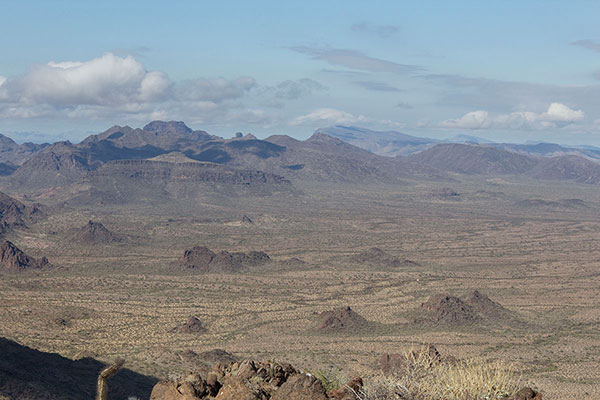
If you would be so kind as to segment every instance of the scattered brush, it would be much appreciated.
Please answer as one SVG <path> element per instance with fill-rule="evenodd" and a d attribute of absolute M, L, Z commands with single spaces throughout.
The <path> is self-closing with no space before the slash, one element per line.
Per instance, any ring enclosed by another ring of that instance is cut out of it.
<path fill-rule="evenodd" d="M 357 400 L 501 400 L 513 395 L 521 386 L 521 378 L 516 372 L 516 368 L 512 364 L 504 362 L 490 362 L 478 359 L 461 360 L 455 363 L 438 363 L 424 348 L 418 352 L 404 352 L 407 362 L 407 368 L 403 374 L 389 377 L 381 377 L 373 380 L 356 394 Z"/>

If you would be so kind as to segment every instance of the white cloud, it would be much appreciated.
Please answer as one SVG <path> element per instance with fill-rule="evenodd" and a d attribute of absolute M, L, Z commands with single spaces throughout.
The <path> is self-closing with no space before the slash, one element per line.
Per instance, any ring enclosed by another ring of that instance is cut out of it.
<path fill-rule="evenodd" d="M 291 125 L 311 125 L 318 124 L 322 125 L 327 124 L 340 124 L 342 125 L 368 122 L 368 118 L 362 115 L 356 115 L 336 109 L 328 108 L 319 108 L 308 114 L 294 118 L 291 122 Z"/>
<path fill-rule="evenodd" d="M 36 66 L 25 76 L 9 79 L 2 86 L 2 100 L 13 104 L 30 105 L 48 104 L 58 107 L 88 105 L 118 105 L 132 102 L 158 100 L 168 89 L 171 84 L 166 75 L 160 72 L 149 72 L 131 56 L 122 58 L 106 52 L 103 56 L 84 62 L 51 62 L 46 65 Z"/>
<path fill-rule="evenodd" d="M 44 118 L 53 119 L 106 119 L 112 121 L 122 119 L 143 121 L 159 116 L 187 120 L 192 119 L 212 123 L 247 118 L 249 124 L 269 119 L 263 112 L 253 108 L 246 108 L 240 101 L 257 83 L 253 77 L 241 77 L 236 79 L 214 78 L 199 78 L 175 83 L 162 71 L 149 71 L 131 55 L 121 57 L 110 52 L 99 57 L 86 61 L 52 61 L 44 65 L 36 65 L 23 75 L 6 78 L 0 76 L 0 117 L 14 119 Z"/>
<path fill-rule="evenodd" d="M 490 116 L 487 111 L 472 111 L 457 119 L 450 119 L 442 122 L 438 125 L 443 128 L 464 129 L 485 129 L 489 128 L 502 129 L 520 129 L 529 130 L 559 128 L 581 121 L 585 118 L 585 113 L 581 110 L 575 110 L 561 103 L 556 102 L 551 104 L 546 112 L 541 113 L 537 113 L 529 111 L 522 111 L 494 116 Z"/>

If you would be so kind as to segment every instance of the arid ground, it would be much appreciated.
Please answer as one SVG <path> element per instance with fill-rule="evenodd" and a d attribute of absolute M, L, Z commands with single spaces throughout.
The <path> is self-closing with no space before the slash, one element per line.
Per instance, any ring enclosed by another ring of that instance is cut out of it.
<path fill-rule="evenodd" d="M 132 370 L 162 378 L 179 374 L 191 367 L 184 356 L 186 349 L 198 353 L 218 348 L 243 358 L 286 360 L 303 368 L 329 370 L 348 376 L 377 374 L 376 361 L 381 354 L 397 352 L 422 343 L 433 343 L 443 354 L 461 358 L 475 356 L 515 362 L 525 382 L 544 391 L 544 399 L 600 398 L 600 198 L 596 185 L 471 177 L 445 183 L 409 181 L 396 185 L 364 185 L 296 184 L 297 192 L 261 197 L 202 197 L 152 206 L 151 202 L 117 206 L 60 206 L 60 195 L 41 200 L 51 208 L 47 219 L 6 236 L 30 255 L 48 257 L 53 268 L 0 275 L 0 335 L 39 350 L 57 352 L 72 359 L 90 354 L 106 362 L 122 356 Z M 455 324 L 415 322 L 430 295 L 443 292 L 462 297 L 477 289 L 509 310 L 512 318 L 484 323 Z M 188 269 L 177 263 L 185 250 L 197 245 L 232 252 L 258 250 L 267 252 L 274 262 L 237 273 L 217 274 Z M 369 321 L 367 330 L 332 332 L 319 330 L 317 313 L 346 305 Z M 100 222 L 124 240 L 100 244 L 78 243 L 73 233 L 91 220 Z M 412 260 L 398 266 L 356 261 L 355 255 L 374 246 L 401 260 Z M 190 316 L 199 318 L 207 332 L 199 334 L 176 331 Z"/>

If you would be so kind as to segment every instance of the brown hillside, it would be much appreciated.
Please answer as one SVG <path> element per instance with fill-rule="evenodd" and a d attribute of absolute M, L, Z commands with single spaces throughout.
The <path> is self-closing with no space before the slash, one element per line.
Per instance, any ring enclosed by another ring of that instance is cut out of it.
<path fill-rule="evenodd" d="M 437 294 L 430 297 L 427 302 L 421 304 L 420 315 L 415 318 L 415 322 L 439 324 L 444 325 L 460 325 L 476 323 L 482 319 L 476 310 L 471 305 L 466 303 L 458 297 L 445 294 Z"/>
<path fill-rule="evenodd" d="M 101 223 L 90 220 L 87 224 L 78 230 L 72 235 L 72 239 L 78 243 L 89 244 L 104 244 L 114 242 L 118 242 L 122 240 L 119 236 L 110 231 Z"/>
<path fill-rule="evenodd" d="M 41 268 L 51 266 L 45 256 L 38 260 L 29 256 L 9 241 L 4 241 L 0 246 L 0 268 L 6 270 L 18 271 L 33 268 Z"/>
<path fill-rule="evenodd" d="M 328 311 L 321 312 L 318 316 L 319 325 L 318 327 L 318 331 L 326 333 L 353 333 L 368 328 L 370 323 L 363 317 L 352 310 L 350 306 L 347 306 Z"/>
<path fill-rule="evenodd" d="M 247 253 L 241 252 L 230 253 L 226 251 L 216 253 L 204 246 L 196 246 L 193 248 L 185 251 L 183 255 L 179 260 L 179 264 L 191 269 L 195 269 L 204 272 L 238 272 L 244 268 L 258 266 L 268 263 L 271 259 L 266 253 L 259 251 L 251 251 Z"/>

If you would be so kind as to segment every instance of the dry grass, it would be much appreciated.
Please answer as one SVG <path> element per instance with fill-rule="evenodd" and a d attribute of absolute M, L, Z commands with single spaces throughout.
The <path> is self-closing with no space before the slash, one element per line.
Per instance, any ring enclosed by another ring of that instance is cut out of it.
<path fill-rule="evenodd" d="M 409 362 L 404 374 L 388 377 L 380 377 L 368 382 L 361 392 L 356 394 L 358 400 L 389 400 L 393 399 L 418 400 L 499 400 L 509 397 L 522 387 L 522 380 L 513 364 L 500 361 L 491 362 L 478 358 L 463 360 L 453 363 L 441 363 L 431 357 L 424 346 L 419 352 L 405 352 L 404 356 Z"/>

